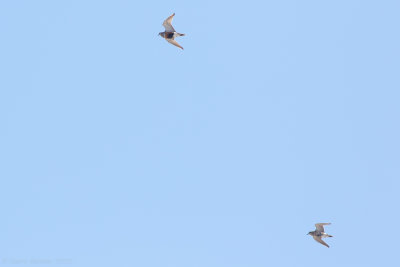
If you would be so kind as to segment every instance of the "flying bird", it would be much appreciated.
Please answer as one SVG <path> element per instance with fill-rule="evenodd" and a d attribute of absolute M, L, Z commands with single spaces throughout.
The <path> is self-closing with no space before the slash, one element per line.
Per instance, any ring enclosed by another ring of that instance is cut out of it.
<path fill-rule="evenodd" d="M 175 38 L 180 36 L 184 36 L 186 34 L 177 33 L 173 27 L 172 24 L 172 20 L 175 15 L 175 13 L 174 13 L 166 19 L 163 23 L 162 25 L 164 26 L 165 30 L 164 32 L 160 32 L 159 35 L 165 39 L 170 43 L 182 49 L 183 49 L 183 47 L 179 45 L 179 43 L 175 41 Z"/>
<path fill-rule="evenodd" d="M 331 235 L 329 235 L 324 232 L 324 225 L 329 225 L 332 223 L 316 223 L 315 225 L 316 229 L 315 231 L 311 231 L 307 234 L 313 236 L 314 240 L 329 248 L 329 245 L 322 240 L 322 238 L 331 237 L 333 236 Z"/>

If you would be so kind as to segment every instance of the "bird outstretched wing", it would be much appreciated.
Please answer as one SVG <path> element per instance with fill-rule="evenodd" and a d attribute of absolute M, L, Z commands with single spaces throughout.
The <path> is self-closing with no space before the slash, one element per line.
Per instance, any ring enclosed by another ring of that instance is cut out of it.
<path fill-rule="evenodd" d="M 182 49 L 184 48 L 177 43 L 179 42 L 177 42 L 173 39 L 166 39 L 168 42 Z"/>
<path fill-rule="evenodd" d="M 316 223 L 315 225 L 316 229 L 320 232 L 324 232 L 324 227 L 322 226 L 326 225 L 330 225 L 332 223 Z"/>
<path fill-rule="evenodd" d="M 162 25 L 164 26 L 166 32 L 175 32 L 175 30 L 172 25 L 172 21 L 175 14 L 174 12 L 173 14 L 166 19 L 163 23 Z"/>
<path fill-rule="evenodd" d="M 329 248 L 329 245 L 322 240 L 320 236 L 313 236 L 314 240 Z"/>

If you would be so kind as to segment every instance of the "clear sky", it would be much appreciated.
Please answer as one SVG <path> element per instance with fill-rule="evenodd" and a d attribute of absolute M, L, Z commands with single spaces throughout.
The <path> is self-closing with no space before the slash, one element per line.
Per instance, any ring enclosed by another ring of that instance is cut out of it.
<path fill-rule="evenodd" d="M 400 266 L 399 252 L 400 190 L 400 78 L 400 1 L 337 0 L 333 1 L 215 1 L 41 0 L 11 1 L 0 1 L 0 212 L 0 265 L 17 266 L 135 266 L 146 267 L 383 266 Z M 164 30 L 161 23 L 175 11 L 174 29 L 187 35 L 177 40 L 186 50 L 174 47 L 157 35 Z M 326 240 L 330 248 L 320 245 L 307 235 L 316 222 L 332 222 L 325 231 L 335 237 Z"/>

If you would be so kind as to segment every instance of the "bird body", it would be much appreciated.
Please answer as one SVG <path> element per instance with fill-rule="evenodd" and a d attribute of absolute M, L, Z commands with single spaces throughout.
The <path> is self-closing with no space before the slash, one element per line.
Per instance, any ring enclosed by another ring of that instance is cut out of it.
<path fill-rule="evenodd" d="M 163 23 L 162 25 L 164 26 L 165 30 L 164 32 L 160 32 L 159 35 L 165 39 L 170 43 L 182 49 L 183 49 L 183 47 L 179 45 L 179 44 L 176 40 L 175 42 L 175 38 L 180 36 L 184 36 L 186 34 L 183 34 L 176 32 L 172 25 L 172 20 L 175 14 L 174 12 L 173 14 L 166 19 Z"/>
<path fill-rule="evenodd" d="M 182 34 L 175 32 L 160 32 L 159 35 L 161 35 L 163 38 L 168 39 L 173 39 L 180 36 L 184 36 L 186 34 Z"/>
<path fill-rule="evenodd" d="M 315 226 L 316 226 L 316 230 L 308 233 L 309 235 L 313 236 L 314 240 L 329 248 L 329 245 L 322 240 L 322 238 L 330 237 L 334 237 L 333 236 L 328 234 L 324 232 L 324 225 L 329 225 L 332 223 L 316 223 Z"/>

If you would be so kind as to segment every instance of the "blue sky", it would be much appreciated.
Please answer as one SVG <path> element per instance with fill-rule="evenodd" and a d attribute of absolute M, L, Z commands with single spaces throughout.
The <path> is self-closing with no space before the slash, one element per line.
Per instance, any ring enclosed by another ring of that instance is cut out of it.
<path fill-rule="evenodd" d="M 1 1 L 0 6 L 0 126 L 0 205 L 2 214 L 0 222 L 0 264 L 9 266 L 34 265 L 177 267 L 312 266 L 355 266 L 399 266 L 398 245 L 400 150 L 400 79 L 399 1 L 121 1 L 43 1 Z M 186 50 L 174 47 L 158 36 L 163 20 L 174 12 L 174 29 L 187 35 L 177 40 Z M 307 233 L 314 229 L 315 222 L 332 222 L 325 230 L 334 237 L 327 240 L 329 249 L 315 242 Z"/>

